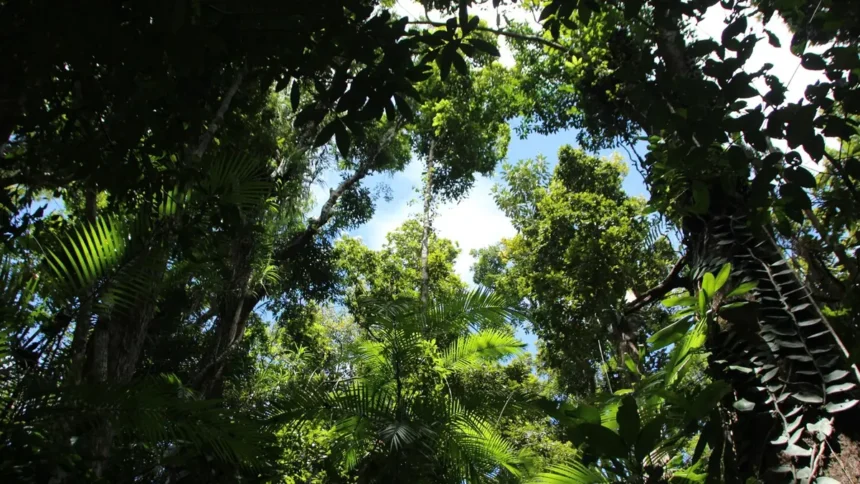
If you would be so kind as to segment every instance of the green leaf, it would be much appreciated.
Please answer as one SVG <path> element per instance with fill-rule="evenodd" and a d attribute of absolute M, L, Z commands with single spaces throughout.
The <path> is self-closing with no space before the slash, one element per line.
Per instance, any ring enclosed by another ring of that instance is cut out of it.
<path fill-rule="evenodd" d="M 781 47 L 781 43 L 779 39 L 774 33 L 769 30 L 764 30 L 767 35 L 769 44 L 774 47 L 779 48 Z"/>
<path fill-rule="evenodd" d="M 582 430 L 585 442 L 589 447 L 591 451 L 600 456 L 622 458 L 627 456 L 628 449 L 621 437 L 611 430 L 601 425 L 589 423 L 583 423 L 578 427 Z"/>
<path fill-rule="evenodd" d="M 733 403 L 734 408 L 741 412 L 747 412 L 752 411 L 755 407 L 755 403 L 742 398 L 742 399 L 738 400 Z"/>
<path fill-rule="evenodd" d="M 794 444 L 789 444 L 783 453 L 787 456 L 792 457 L 807 457 L 811 456 L 811 450 L 799 446 Z"/>
<path fill-rule="evenodd" d="M 710 196 L 707 186 L 701 182 L 695 181 L 692 188 L 693 202 L 691 209 L 694 213 L 703 214 L 707 211 L 710 205 Z"/>
<path fill-rule="evenodd" d="M 673 296 L 663 299 L 662 302 L 663 305 L 668 308 L 677 307 L 693 307 L 696 303 L 697 299 L 696 298 L 685 293 L 685 294 L 678 296 Z"/>
<path fill-rule="evenodd" d="M 398 95 L 393 95 L 398 110 L 403 117 L 407 120 L 412 120 L 414 116 L 413 112 L 407 101 Z"/>
<path fill-rule="evenodd" d="M 638 462 L 641 462 L 654 451 L 661 437 L 661 433 L 664 423 L 663 419 L 657 418 L 647 423 L 641 430 L 638 436 L 634 447 L 635 451 L 635 456 Z"/>
<path fill-rule="evenodd" d="M 704 315 L 706 312 L 706 308 L 707 302 L 706 298 L 705 291 L 699 291 L 698 296 L 698 308 L 697 308 L 700 315 Z"/>
<path fill-rule="evenodd" d="M 574 418 L 580 419 L 588 423 L 599 424 L 601 420 L 600 411 L 595 407 L 588 405 L 580 405 L 570 412 Z"/>
<path fill-rule="evenodd" d="M 741 284 L 727 294 L 727 297 L 732 297 L 741 296 L 756 288 L 757 286 L 757 281 L 750 281 Z"/>
<path fill-rule="evenodd" d="M 291 87 L 290 96 L 290 101 L 291 109 L 295 112 L 298 108 L 300 100 L 301 93 L 300 88 L 300 84 L 298 80 L 294 80 Z"/>
<path fill-rule="evenodd" d="M 786 168 L 784 175 L 786 180 L 792 183 L 796 183 L 805 188 L 815 188 L 815 176 L 805 168 L 798 166 Z"/>
<path fill-rule="evenodd" d="M 725 263 L 721 268 L 715 279 L 715 285 L 714 292 L 719 291 L 725 284 L 730 276 L 732 267 L 731 263 Z"/>
<path fill-rule="evenodd" d="M 624 397 L 617 413 L 616 418 L 619 428 L 619 433 L 624 440 L 629 445 L 633 445 L 635 442 L 640 430 L 640 419 L 636 402 L 631 395 Z"/>
<path fill-rule="evenodd" d="M 459 73 L 464 76 L 468 76 L 469 70 L 468 66 L 465 60 L 460 55 L 455 52 L 452 57 L 452 61 L 454 66 Z"/>
<path fill-rule="evenodd" d="M 696 395 L 696 396 L 690 403 L 685 420 L 688 422 L 701 419 L 708 415 L 731 390 L 731 386 L 728 383 L 718 380 L 711 383 Z"/>
<path fill-rule="evenodd" d="M 713 274 L 709 272 L 704 274 L 702 281 L 702 289 L 705 293 L 709 297 L 714 295 L 716 291 L 716 282 L 715 278 Z"/>
<path fill-rule="evenodd" d="M 844 411 L 853 407 L 859 402 L 855 399 L 839 403 L 829 403 L 824 407 L 827 412 L 832 413 L 836 413 Z"/>
<path fill-rule="evenodd" d="M 636 364 L 633 360 L 631 356 L 629 354 L 625 354 L 624 357 L 624 363 L 627 368 L 630 372 L 635 374 L 639 374 L 639 370 Z"/>
<path fill-rule="evenodd" d="M 318 134 L 314 141 L 314 147 L 318 147 L 323 145 L 329 141 L 335 133 L 337 126 L 340 122 L 340 121 L 336 119 L 326 125 Z"/>
<path fill-rule="evenodd" d="M 715 41 L 711 39 L 706 39 L 704 40 L 699 40 L 690 44 L 689 50 L 689 54 L 694 57 L 702 57 L 708 55 L 713 52 L 719 48 L 719 44 Z"/>
<path fill-rule="evenodd" d="M 688 332 L 692 322 L 690 319 L 686 318 L 666 326 L 649 337 L 647 341 L 650 346 L 651 351 L 655 351 L 663 348 L 680 340 Z"/>
<path fill-rule="evenodd" d="M 850 373 L 845 370 L 834 370 L 828 374 L 823 377 L 824 381 L 828 383 L 838 380 L 848 375 Z"/>
<path fill-rule="evenodd" d="M 341 120 L 337 120 L 336 130 L 335 134 L 336 140 L 336 144 L 341 155 L 344 159 L 348 159 L 351 142 L 351 138 L 350 134 L 347 130 L 346 125 Z"/>
<path fill-rule="evenodd" d="M 823 403 L 824 399 L 818 395 L 806 392 L 801 392 L 797 393 L 793 393 L 792 397 L 799 401 L 806 403 L 816 404 Z"/>
<path fill-rule="evenodd" d="M 805 69 L 814 71 L 823 70 L 826 68 L 826 63 L 820 55 L 812 53 L 805 53 L 801 58 L 801 64 Z"/>
<path fill-rule="evenodd" d="M 500 53 L 497 47 L 491 43 L 485 40 L 478 38 L 471 38 L 468 42 L 480 51 L 499 57 Z"/>
<path fill-rule="evenodd" d="M 747 17 L 742 15 L 737 19 L 726 27 L 723 32 L 721 36 L 721 40 L 724 45 L 731 39 L 742 33 L 746 30 L 747 26 Z"/>

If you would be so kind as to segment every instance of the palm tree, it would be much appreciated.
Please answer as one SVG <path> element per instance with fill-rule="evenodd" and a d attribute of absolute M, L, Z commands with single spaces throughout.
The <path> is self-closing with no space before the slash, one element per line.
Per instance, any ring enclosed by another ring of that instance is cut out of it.
<path fill-rule="evenodd" d="M 514 312 L 506 308 L 499 297 L 485 290 L 465 291 L 424 304 L 419 301 L 384 302 L 365 300 L 364 305 L 373 308 L 363 325 L 368 335 L 354 349 L 354 363 L 348 376 L 289 396 L 288 403 L 295 410 L 281 415 L 280 421 L 328 422 L 339 435 L 335 446 L 344 468 L 357 475 L 360 482 L 482 482 L 502 473 L 517 473 L 518 456 L 512 446 L 499 433 L 494 424 L 498 409 L 466 405 L 446 381 L 455 374 L 502 360 L 521 351 L 524 345 L 505 329 Z"/>

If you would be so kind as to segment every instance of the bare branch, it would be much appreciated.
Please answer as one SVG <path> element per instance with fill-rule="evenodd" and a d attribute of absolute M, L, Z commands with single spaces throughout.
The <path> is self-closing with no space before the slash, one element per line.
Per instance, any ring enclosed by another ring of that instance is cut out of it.
<path fill-rule="evenodd" d="M 673 267 L 667 277 L 658 285 L 648 290 L 633 301 L 627 304 L 624 310 L 624 314 L 630 314 L 637 311 L 643 307 L 663 297 L 670 291 L 681 286 L 681 280 L 679 275 L 686 262 L 686 255 L 680 258 Z"/>
<path fill-rule="evenodd" d="M 200 136 L 198 146 L 192 153 L 192 160 L 200 160 L 211 142 L 212 139 L 219 128 L 227 111 L 247 72 L 247 66 L 244 64 L 237 74 L 232 84 L 225 95 L 214 117 L 204 133 Z"/>
<path fill-rule="evenodd" d="M 310 220 L 306 229 L 297 235 L 283 248 L 279 250 L 275 256 L 276 260 L 283 260 L 288 257 L 290 252 L 300 247 L 306 243 L 333 217 L 335 206 L 344 193 L 359 182 L 370 173 L 371 168 L 376 160 L 396 135 L 402 125 L 402 120 L 397 120 L 380 141 L 376 152 L 368 159 L 361 162 L 358 168 L 352 175 L 341 182 L 336 189 L 330 191 L 329 197 L 322 207 L 319 216 Z"/>

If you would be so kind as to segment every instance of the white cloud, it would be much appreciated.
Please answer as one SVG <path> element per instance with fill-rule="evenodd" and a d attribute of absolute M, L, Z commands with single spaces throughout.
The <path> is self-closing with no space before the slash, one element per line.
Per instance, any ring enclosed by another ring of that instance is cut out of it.
<path fill-rule="evenodd" d="M 471 284 L 472 278 L 470 267 L 474 262 L 468 251 L 497 243 L 501 238 L 514 236 L 515 230 L 510 222 L 496 206 L 491 195 L 492 179 L 480 177 L 468 195 L 458 203 L 454 202 L 441 206 L 434 224 L 439 236 L 457 242 L 462 251 L 455 264 L 455 271 L 465 281 Z M 420 212 L 422 207 L 416 202 L 419 194 L 413 190 L 421 185 L 423 165 L 414 159 L 403 172 L 392 177 L 375 177 L 377 182 L 390 183 L 397 193 L 397 197 L 389 203 L 379 201 L 377 213 L 369 223 L 354 232 L 361 234 L 370 248 L 379 249 L 384 244 L 386 234 L 400 226 L 404 221 Z M 767 26 L 780 40 L 782 48 L 771 47 L 765 39 L 759 42 L 747 66 L 749 73 L 757 70 L 765 63 L 773 63 L 772 73 L 786 83 L 794 76 L 788 87 L 788 100 L 795 102 L 803 97 L 806 86 L 822 78 L 821 73 L 809 71 L 799 66 L 800 60 L 789 51 L 791 33 L 783 21 L 775 16 Z M 714 38 L 718 40 L 725 25 L 726 11 L 717 4 L 708 11 L 696 30 L 698 38 Z M 415 19 L 424 15 L 424 8 L 412 0 L 398 0 L 395 9 L 397 13 Z M 492 26 L 496 26 L 496 13 L 488 4 L 477 10 L 477 14 Z M 505 12 L 510 20 L 525 21 L 535 25 L 530 14 L 517 9 Z M 512 64 L 511 51 L 502 45 L 502 63 Z M 764 27 L 758 22 L 751 22 L 751 28 L 762 36 Z M 758 87 L 762 93 L 767 91 L 764 83 L 762 79 Z M 433 21 L 445 20 L 438 15 Z M 810 51 L 820 52 L 825 48 L 818 48 Z M 809 161 L 810 168 L 815 169 L 815 164 Z M 785 148 L 784 144 L 777 143 L 778 147 Z"/>
<path fill-rule="evenodd" d="M 777 14 L 765 25 L 756 17 L 749 24 L 749 30 L 764 38 L 757 43 L 750 59 L 745 66 L 746 72 L 755 72 L 767 63 L 773 66 L 768 73 L 780 79 L 787 87 L 786 102 L 797 102 L 804 98 L 806 87 L 818 81 L 828 81 L 822 71 L 810 71 L 800 66 L 800 58 L 791 53 L 790 49 L 792 34 L 787 24 Z M 728 10 L 723 9 L 718 2 L 706 12 L 703 22 L 698 23 L 696 33 L 698 38 L 713 38 L 719 42 L 722 32 L 726 25 L 723 19 L 727 18 Z M 821 167 L 810 159 L 804 150 L 799 150 L 804 166 L 816 172 L 822 171 Z M 763 78 L 759 78 L 754 81 L 754 85 L 762 94 L 769 90 Z M 779 39 L 780 47 L 771 46 L 767 40 L 766 28 Z M 784 151 L 790 150 L 785 140 L 773 140 L 774 146 Z M 805 52 L 823 53 L 828 46 L 808 46 Z M 754 99 L 749 99 L 750 107 L 754 107 L 753 103 Z"/>
<path fill-rule="evenodd" d="M 440 237 L 446 238 L 458 242 L 461 252 L 455 264 L 455 271 L 463 280 L 471 284 L 472 280 L 472 272 L 470 268 L 474 259 L 469 255 L 470 250 L 484 247 L 495 243 L 505 237 L 512 237 L 516 232 L 508 219 L 497 207 L 491 195 L 491 189 L 494 183 L 490 178 L 480 177 L 466 198 L 458 203 L 454 202 L 441 206 L 434 224 L 436 230 Z"/>

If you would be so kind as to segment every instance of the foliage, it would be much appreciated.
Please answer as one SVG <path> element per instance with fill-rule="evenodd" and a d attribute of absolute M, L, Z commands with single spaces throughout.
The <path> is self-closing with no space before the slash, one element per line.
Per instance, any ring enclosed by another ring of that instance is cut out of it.
<path fill-rule="evenodd" d="M 285 404 L 287 408 L 296 408 L 301 419 L 313 422 L 325 422 L 333 426 L 338 437 L 335 449 L 345 469 L 354 471 L 365 480 L 387 482 L 400 479 L 407 471 L 411 479 L 458 482 L 465 478 L 475 482 L 488 478 L 499 467 L 516 474 L 517 457 L 512 447 L 495 429 L 483 405 L 467 405 L 452 392 L 446 381 L 463 371 L 516 354 L 523 346 L 509 334 L 497 329 L 483 329 L 457 337 L 446 347 L 439 347 L 436 342 L 423 336 L 427 320 L 435 321 L 437 330 L 460 332 L 460 324 L 447 318 L 437 319 L 423 310 L 419 302 L 386 303 L 373 312 L 377 316 L 368 327 L 368 339 L 359 341 L 351 370 L 352 378 L 300 390 Z M 433 306 L 441 314 L 494 314 L 488 318 L 471 320 L 478 326 L 503 325 L 504 312 L 492 310 L 492 301 L 464 304 L 476 300 L 475 296 L 435 300 Z"/>
<path fill-rule="evenodd" d="M 543 340 L 542 358 L 547 365 L 561 370 L 561 377 L 569 390 L 577 392 L 593 391 L 595 369 L 604 357 L 600 351 L 604 336 L 617 322 L 616 317 L 629 289 L 639 295 L 664 277 L 673 256 L 672 250 L 665 238 L 652 247 L 646 243 L 647 227 L 643 200 L 627 197 L 620 185 L 627 168 L 618 160 L 605 160 L 565 147 L 559 152 L 559 162 L 552 177 L 544 159 L 531 160 L 505 166 L 503 174 L 505 185 L 493 188 L 497 205 L 506 213 L 519 233 L 513 238 L 504 240 L 501 246 L 480 252 L 475 270 L 476 281 L 496 289 L 513 301 L 527 301 L 525 307 L 535 323 L 534 329 Z M 617 351 L 609 344 L 610 355 Z"/>

